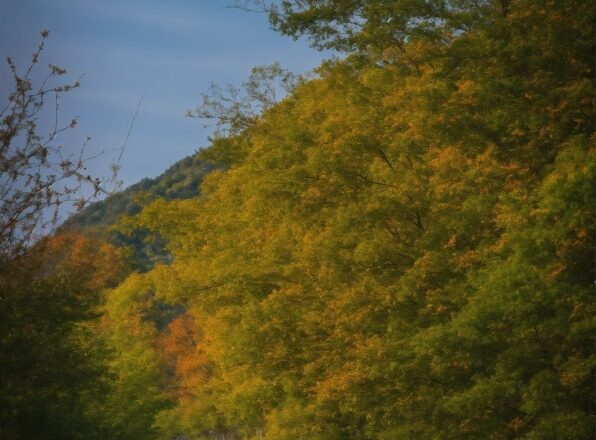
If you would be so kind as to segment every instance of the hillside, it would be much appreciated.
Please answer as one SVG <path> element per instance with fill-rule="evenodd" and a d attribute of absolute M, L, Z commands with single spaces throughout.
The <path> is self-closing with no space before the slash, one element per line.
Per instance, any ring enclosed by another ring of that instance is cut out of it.
<path fill-rule="evenodd" d="M 187 199 L 198 195 L 200 183 L 204 177 L 216 167 L 210 163 L 199 159 L 198 155 L 193 155 L 176 162 L 160 175 L 154 178 L 145 178 L 120 192 L 113 194 L 109 198 L 91 204 L 81 211 L 73 216 L 61 227 L 61 231 L 74 231 L 106 240 L 119 247 L 126 247 L 130 252 L 130 265 L 132 269 L 143 272 L 147 271 L 157 262 L 170 262 L 170 254 L 165 248 L 166 243 L 161 237 L 159 233 L 151 232 L 145 228 L 136 228 L 124 232 L 118 228 L 112 228 L 123 218 L 136 215 L 148 204 L 158 199 L 168 200 Z"/>
<path fill-rule="evenodd" d="M 112 195 L 107 199 L 93 203 L 69 219 L 66 224 L 72 227 L 90 228 L 105 227 L 113 224 L 124 215 L 131 216 L 139 213 L 144 205 L 158 198 L 169 200 L 191 198 L 198 194 L 199 186 L 204 176 L 214 169 L 212 165 L 198 159 L 195 154 L 176 162 L 160 175 L 154 178 L 145 178 L 121 191 Z"/>

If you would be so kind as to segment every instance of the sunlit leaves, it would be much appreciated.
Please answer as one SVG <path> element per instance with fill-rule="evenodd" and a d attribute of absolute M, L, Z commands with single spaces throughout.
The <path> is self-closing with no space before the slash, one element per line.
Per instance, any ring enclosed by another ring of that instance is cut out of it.
<path fill-rule="evenodd" d="M 300 83 L 290 95 L 202 154 L 227 165 L 204 179 L 200 196 L 189 200 L 151 203 L 130 224 L 156 231 L 167 239 L 172 261 L 141 276 L 135 275 L 110 294 L 107 308 L 120 357 L 113 362 L 123 372 L 140 368 L 126 352 L 128 346 L 151 367 L 146 379 L 149 403 L 168 396 L 172 407 L 152 406 L 156 427 L 163 436 L 239 435 L 246 438 L 392 439 L 397 438 L 588 438 L 592 434 L 593 406 L 593 237 L 594 171 L 589 100 L 588 19 L 568 13 L 579 2 L 436 2 L 336 2 L 289 2 L 274 10 L 273 22 L 289 35 L 312 33 L 315 44 L 383 52 L 376 58 L 353 56 L 321 65 L 317 78 Z M 162 310 L 165 323 L 147 310 Z M 565 29 L 581 40 L 568 43 Z M 349 19 L 363 27 L 356 33 Z"/>

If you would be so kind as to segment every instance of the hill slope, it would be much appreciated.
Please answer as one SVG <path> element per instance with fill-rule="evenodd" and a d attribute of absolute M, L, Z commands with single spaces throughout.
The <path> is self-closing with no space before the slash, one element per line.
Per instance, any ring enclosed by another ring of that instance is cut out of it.
<path fill-rule="evenodd" d="M 160 175 L 154 178 L 145 178 L 122 191 L 104 200 L 93 203 L 67 220 L 61 229 L 76 230 L 82 230 L 85 234 L 103 238 L 118 246 L 124 246 L 131 250 L 130 263 L 133 270 L 144 272 L 154 266 L 156 262 L 168 262 L 172 259 L 165 247 L 165 242 L 159 234 L 140 228 L 125 233 L 111 227 L 126 216 L 132 216 L 139 213 L 147 204 L 158 199 L 170 200 L 191 198 L 198 195 L 200 184 L 204 176 L 216 168 L 210 163 L 200 160 L 197 155 L 193 155 L 176 162 Z"/>
<path fill-rule="evenodd" d="M 160 175 L 154 178 L 145 178 L 122 191 L 113 195 L 108 199 L 93 203 L 72 217 L 66 222 L 67 226 L 86 228 L 105 227 L 113 224 L 124 215 L 136 215 L 146 203 L 159 198 L 169 200 L 190 198 L 197 195 L 202 178 L 214 169 L 213 165 L 203 162 L 193 155 L 176 162 Z"/>

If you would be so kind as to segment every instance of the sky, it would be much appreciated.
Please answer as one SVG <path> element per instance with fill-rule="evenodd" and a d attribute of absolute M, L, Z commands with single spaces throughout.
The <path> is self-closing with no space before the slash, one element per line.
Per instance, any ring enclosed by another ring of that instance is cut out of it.
<path fill-rule="evenodd" d="M 87 136 L 92 138 L 85 150 L 88 156 L 104 153 L 89 163 L 90 172 L 97 176 L 106 178 L 110 175 L 109 164 L 117 159 L 119 149 L 125 140 L 141 96 L 142 102 L 120 163 L 119 177 L 127 187 L 145 177 L 156 177 L 178 160 L 208 145 L 209 129 L 205 129 L 200 121 L 185 117 L 186 110 L 195 108 L 211 83 L 240 85 L 248 77 L 251 67 L 279 63 L 296 74 L 308 72 L 330 56 L 310 48 L 305 40 L 294 41 L 270 30 L 266 16 L 228 7 L 234 0 L 147 0 L 139 1 L 117 0 L 0 0 L 0 56 L 3 61 L 8 55 L 14 60 L 21 71 L 26 68 L 40 40 L 39 32 L 46 29 L 51 32 L 38 67 L 38 79 L 49 63 L 67 68 L 67 80 L 74 81 L 82 75 L 81 86 L 63 96 L 58 114 L 61 121 L 67 122 L 77 116 L 78 126 L 64 133 L 59 141 L 66 151 L 78 151 Z M 6 63 L 0 65 L 0 98 L 4 104 L 12 85 Z M 43 128 L 53 117 L 52 112 L 47 112 L 39 123 Z"/>

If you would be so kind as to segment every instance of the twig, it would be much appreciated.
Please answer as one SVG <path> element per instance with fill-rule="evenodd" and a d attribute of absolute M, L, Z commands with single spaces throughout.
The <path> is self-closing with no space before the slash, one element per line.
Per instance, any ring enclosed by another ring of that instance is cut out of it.
<path fill-rule="evenodd" d="M 140 98 L 134 115 L 130 123 L 127 135 L 122 145 L 118 159 L 116 165 L 119 166 L 126 146 L 128 142 L 130 136 L 135 122 L 139 112 L 143 98 L 144 98 L 144 94 L 142 94 Z"/>

